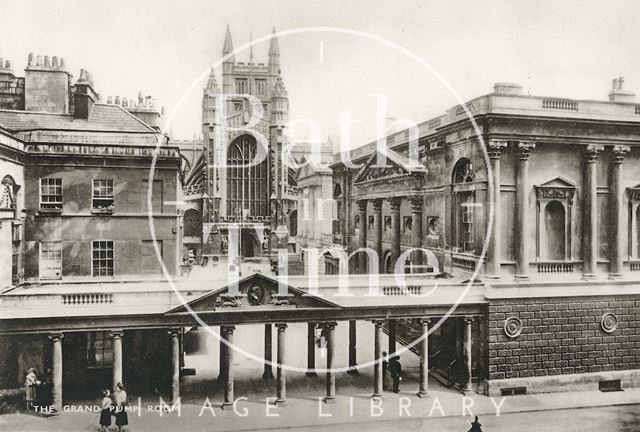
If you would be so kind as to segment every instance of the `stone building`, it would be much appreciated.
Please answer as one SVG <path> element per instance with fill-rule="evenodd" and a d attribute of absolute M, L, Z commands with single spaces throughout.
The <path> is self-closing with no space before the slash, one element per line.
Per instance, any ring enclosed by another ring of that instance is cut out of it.
<path fill-rule="evenodd" d="M 633 93 L 624 89 L 624 78 L 614 79 L 608 102 L 523 95 L 519 84 L 497 83 L 492 93 L 471 100 L 417 126 L 418 163 L 411 163 L 409 151 L 411 129 L 386 136 L 385 166 L 378 164 L 376 142 L 337 157 L 333 168 L 334 196 L 339 201 L 337 222 L 333 230 L 335 247 L 352 252 L 365 247 L 377 252 L 377 260 L 357 252 L 349 262 L 351 273 L 368 273 L 378 265 L 379 273 L 406 272 L 427 272 L 486 287 L 476 306 L 476 317 L 449 318 L 430 337 L 433 373 L 469 388 L 470 376 L 477 388 L 490 394 L 544 391 L 565 388 L 598 388 L 599 381 L 621 380 L 623 386 L 638 384 L 640 319 L 636 309 L 640 302 L 639 227 L 640 108 Z M 327 273 L 338 273 L 338 259 L 326 255 Z M 362 166 L 352 170 L 343 162 L 347 157 Z M 410 333 L 419 329 L 415 321 L 406 321 Z M 429 253 L 410 249 L 425 248 Z"/>
<path fill-rule="evenodd" d="M 217 71 L 213 70 L 203 91 L 202 114 L 204 149 L 201 160 L 194 164 L 194 168 L 185 180 L 185 199 L 188 203 L 184 218 L 204 221 L 199 240 L 203 246 L 198 248 L 197 239 L 191 243 L 203 255 L 219 255 L 227 253 L 229 223 L 241 225 L 240 239 L 241 255 L 247 257 L 261 256 L 275 243 L 284 248 L 295 248 L 294 235 L 279 239 L 273 234 L 277 226 L 287 226 L 296 219 L 295 210 L 296 202 L 295 171 L 283 163 L 281 155 L 286 142 L 284 131 L 288 121 L 289 101 L 281 74 L 279 45 L 275 35 L 270 41 L 267 64 L 254 62 L 252 47 L 248 63 L 236 62 L 230 31 L 227 27 L 222 53 L 225 59 L 222 65 L 222 86 L 220 87 L 216 78 Z M 265 138 L 265 150 L 257 138 L 258 134 Z M 259 106 L 253 106 L 249 97 L 253 97 Z"/>
<path fill-rule="evenodd" d="M 8 61 L 0 69 L 0 175 L 2 179 L 0 205 L 0 291 L 15 299 L 4 303 L 3 320 L 20 310 L 30 316 L 30 322 L 46 320 L 46 327 L 27 336 L 0 336 L 4 348 L 0 356 L 0 388 L 15 388 L 23 379 L 26 368 L 35 367 L 43 374 L 59 360 L 57 349 L 62 337 L 55 333 L 60 317 L 46 312 L 61 304 L 72 308 L 88 302 L 97 307 L 112 301 L 113 281 L 164 280 L 159 255 L 168 274 L 174 275 L 178 267 L 180 242 L 177 198 L 181 161 L 178 149 L 169 145 L 168 137 L 158 131 L 160 113 L 149 101 L 125 102 L 119 98 L 102 103 L 90 74 L 83 69 L 76 80 L 65 68 L 64 60 L 30 54 L 23 78 L 15 75 Z M 105 370 L 114 341 L 104 330 L 67 334 L 64 360 L 76 365 L 73 371 L 53 368 L 53 380 L 66 381 L 71 396 L 82 396 L 87 382 L 111 382 L 111 371 Z M 153 351 L 154 340 L 136 332 L 116 333 L 116 337 L 130 338 L 135 351 L 124 351 L 133 363 L 167 355 Z M 42 312 L 29 313 L 29 304 L 43 308 Z M 162 375 L 161 369 L 149 373 Z"/>

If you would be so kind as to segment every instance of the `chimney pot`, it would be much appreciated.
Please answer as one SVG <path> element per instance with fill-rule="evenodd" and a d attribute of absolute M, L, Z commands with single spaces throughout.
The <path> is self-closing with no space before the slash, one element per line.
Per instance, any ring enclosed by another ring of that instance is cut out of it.
<path fill-rule="evenodd" d="M 115 96 L 115 104 L 117 105 L 121 105 L 121 100 L 120 96 Z"/>
<path fill-rule="evenodd" d="M 2 68 L 4 64 L 4 62 L 2 58 L 0 58 L 0 68 Z"/>
<path fill-rule="evenodd" d="M 5 67 L 7 69 L 11 69 L 12 65 L 11 61 L 10 60 L 6 60 Z"/>
<path fill-rule="evenodd" d="M 28 58 L 28 66 L 33 66 L 34 64 L 34 53 L 29 53 Z"/>
<path fill-rule="evenodd" d="M 37 61 L 36 66 L 41 66 L 39 67 L 43 66 L 43 59 L 41 55 L 38 55 L 37 57 Z"/>
<path fill-rule="evenodd" d="M 65 67 L 65 59 L 61 57 L 60 60 L 60 68 L 64 69 Z"/>
<path fill-rule="evenodd" d="M 57 56 L 53 56 L 52 59 L 52 67 L 54 68 L 58 68 L 59 66 L 58 62 L 58 58 Z"/>
<path fill-rule="evenodd" d="M 128 107 L 128 100 L 127 98 L 123 98 L 123 99 L 122 103 L 123 102 L 122 106 L 124 107 Z"/>
<path fill-rule="evenodd" d="M 112 104 L 113 102 L 112 96 L 108 96 L 107 100 L 107 104 Z"/>
<path fill-rule="evenodd" d="M 50 60 L 49 56 L 44 56 L 44 66 L 48 68 L 52 67 L 51 66 Z"/>

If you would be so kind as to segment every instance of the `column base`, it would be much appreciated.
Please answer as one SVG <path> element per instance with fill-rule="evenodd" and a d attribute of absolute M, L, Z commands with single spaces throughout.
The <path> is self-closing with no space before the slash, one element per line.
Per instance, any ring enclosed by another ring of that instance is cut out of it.
<path fill-rule="evenodd" d="M 231 407 L 233 406 L 233 402 L 223 402 L 221 405 L 221 409 L 224 410 L 226 406 L 227 407 Z"/>
<path fill-rule="evenodd" d="M 594 273 L 584 273 L 582 277 L 583 281 L 584 280 L 592 281 L 597 279 L 598 277 L 598 275 Z"/>
<path fill-rule="evenodd" d="M 268 371 L 264 371 L 262 377 L 263 380 L 269 380 L 274 379 L 274 376 L 272 371 L 270 370 L 266 370 Z"/>
<path fill-rule="evenodd" d="M 609 274 L 608 278 L 611 280 L 619 280 L 623 278 L 625 276 L 621 273 L 609 273 Z"/>
<path fill-rule="evenodd" d="M 514 277 L 515 281 L 518 282 L 524 282 L 529 280 L 530 276 L 527 274 L 515 274 Z"/>
<path fill-rule="evenodd" d="M 426 391 L 420 391 L 415 395 L 419 398 L 426 398 L 430 397 L 430 394 Z"/>
<path fill-rule="evenodd" d="M 308 377 L 317 377 L 317 373 L 314 371 L 309 371 L 304 374 Z"/>
<path fill-rule="evenodd" d="M 286 404 L 286 399 L 277 399 L 274 401 L 274 405 L 281 406 L 287 405 Z"/>
<path fill-rule="evenodd" d="M 356 376 L 359 375 L 359 371 L 353 365 L 352 369 L 347 370 L 347 374 Z"/>
<path fill-rule="evenodd" d="M 324 397 L 323 401 L 325 404 L 335 403 L 335 396 L 325 396 L 325 399 Z"/>
<path fill-rule="evenodd" d="M 375 393 L 371 395 L 371 398 L 377 398 L 382 399 L 382 394 L 379 394 Z"/>

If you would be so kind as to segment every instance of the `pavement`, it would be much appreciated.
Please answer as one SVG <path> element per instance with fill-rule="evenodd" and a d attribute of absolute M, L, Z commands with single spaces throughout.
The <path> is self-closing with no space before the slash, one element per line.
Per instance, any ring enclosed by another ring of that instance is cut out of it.
<path fill-rule="evenodd" d="M 619 415 L 629 419 L 627 426 L 640 418 L 640 388 L 608 393 L 597 391 L 511 396 L 492 398 L 474 393 L 466 395 L 430 380 L 428 398 L 418 398 L 418 357 L 411 353 L 401 355 L 404 373 L 399 395 L 386 391 L 381 399 L 372 399 L 373 381 L 373 367 L 362 367 L 355 376 L 342 372 L 336 374 L 337 397 L 332 403 L 324 403 L 325 377 L 321 374 L 313 378 L 305 376 L 306 352 L 306 342 L 306 325 L 291 324 L 287 330 L 290 350 L 287 363 L 293 370 L 287 370 L 287 399 L 285 405 L 274 405 L 276 380 L 265 381 L 261 378 L 264 365 L 255 360 L 262 355 L 263 326 L 238 326 L 235 337 L 241 351 L 234 354 L 236 405 L 221 409 L 223 390 L 217 380 L 218 341 L 210 334 L 199 351 L 187 357 L 185 366 L 196 369 L 197 375 L 183 378 L 181 389 L 182 398 L 180 407 L 176 406 L 173 411 L 159 410 L 159 399 L 131 397 L 128 431 L 181 431 L 324 430 L 335 432 L 336 428 L 348 430 L 438 430 L 467 431 L 475 415 L 479 416 L 484 430 L 582 430 L 633 431 L 633 427 L 590 429 L 595 423 L 591 419 L 595 412 L 604 413 L 613 422 Z M 65 413 L 47 418 L 25 413 L 0 415 L 0 431 L 98 431 L 99 412 L 91 411 L 100 401 L 66 401 Z M 373 334 L 373 325 L 358 322 L 358 339 L 364 345 L 357 350 L 360 364 L 371 360 L 373 353 L 368 353 Z M 349 327 L 340 322 L 336 332 L 336 343 L 347 345 Z M 336 351 L 335 365 L 348 364 L 347 349 Z M 324 366 L 323 349 L 316 349 L 317 367 Z M 548 428 L 527 429 L 547 422 Z M 585 421 L 583 428 L 575 429 L 580 424 L 576 417 Z M 574 410 L 585 407 L 589 410 Z"/>

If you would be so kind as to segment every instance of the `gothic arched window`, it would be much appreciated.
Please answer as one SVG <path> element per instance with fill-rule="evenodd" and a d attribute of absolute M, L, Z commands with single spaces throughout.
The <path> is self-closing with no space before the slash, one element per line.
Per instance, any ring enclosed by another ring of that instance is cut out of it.
<path fill-rule="evenodd" d="M 241 220 L 245 218 L 258 216 L 263 217 L 268 216 L 268 192 L 267 188 L 268 178 L 268 170 L 266 157 L 262 157 L 262 160 L 257 164 L 253 163 L 263 155 L 264 151 L 258 152 L 258 145 L 255 138 L 249 135 L 242 135 L 234 140 L 229 147 L 227 159 L 227 216 Z"/>

